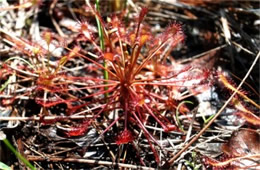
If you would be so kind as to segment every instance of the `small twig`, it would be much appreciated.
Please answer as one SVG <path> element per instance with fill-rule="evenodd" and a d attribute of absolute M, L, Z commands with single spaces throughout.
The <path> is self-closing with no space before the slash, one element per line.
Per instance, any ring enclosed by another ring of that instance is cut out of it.
<path fill-rule="evenodd" d="M 105 165 L 110 166 L 117 165 L 118 167 L 127 168 L 137 169 L 150 170 L 154 170 L 154 168 L 147 167 L 134 165 L 121 163 L 115 163 L 107 161 L 103 161 L 90 159 L 72 158 L 58 157 L 49 157 L 46 159 L 42 157 L 38 156 L 27 156 L 27 159 L 30 161 L 47 161 L 45 160 L 56 162 L 61 162 L 59 161 L 68 162 L 72 162 L 81 163 L 92 164 Z"/>
<path fill-rule="evenodd" d="M 49 11 L 49 12 L 51 19 L 52 22 L 57 31 L 61 37 L 66 37 L 66 35 L 65 35 L 56 21 L 53 16 L 53 11 L 57 2 L 58 2 L 58 0 L 54 0 L 51 4 Z"/>
<path fill-rule="evenodd" d="M 20 72 L 29 76 L 38 77 L 39 77 L 39 75 L 25 71 L 22 70 L 11 66 L 9 66 L 10 68 L 16 71 Z"/>
<path fill-rule="evenodd" d="M 220 20 L 222 24 L 222 29 L 224 30 L 222 30 L 224 34 L 225 40 L 229 45 L 231 45 L 230 40 L 231 40 L 231 36 L 230 29 L 228 25 L 228 22 L 225 16 L 225 11 L 223 10 L 220 11 L 221 16 Z"/>
<path fill-rule="evenodd" d="M 247 73 L 242 80 L 239 85 L 233 93 L 221 108 L 210 121 L 193 139 L 184 147 L 176 154 L 175 155 L 174 157 L 169 160 L 169 164 L 173 164 L 176 159 L 186 150 L 203 134 L 216 119 L 223 111 L 225 108 L 231 101 L 241 87 L 245 81 L 256 64 L 259 59 L 260 55 L 260 53 L 259 51 L 254 61 L 249 69 Z"/>
<path fill-rule="evenodd" d="M 218 137 L 223 136 L 223 134 L 215 136 L 211 137 L 208 137 L 210 138 L 206 140 L 202 142 L 201 142 L 195 146 L 191 148 L 187 151 L 182 154 L 185 155 L 187 153 L 189 153 L 194 150 L 200 147 L 201 146 L 205 147 L 207 143 L 208 143 L 214 140 L 215 139 L 220 138 Z M 181 158 L 180 156 L 176 161 L 178 162 Z"/>
<path fill-rule="evenodd" d="M 8 98 L 6 99 L 11 98 L 23 100 L 27 100 L 32 99 L 28 96 L 20 95 L 20 96 L 6 95 L 0 95 L 0 99 L 3 98 Z"/>
<path fill-rule="evenodd" d="M 41 157 L 45 157 L 46 159 L 47 155 L 45 153 L 41 153 L 37 151 L 31 146 L 30 146 L 24 142 L 23 141 L 23 145 L 28 149 L 34 153 L 35 156 L 35 154 L 41 156 Z"/>
<path fill-rule="evenodd" d="M 231 41 L 232 45 L 233 44 L 244 51 L 252 55 L 256 55 L 255 54 L 241 45 L 234 41 Z"/>
<path fill-rule="evenodd" d="M 192 131 L 193 126 L 196 116 L 196 112 L 194 112 L 193 115 L 190 125 L 188 129 L 187 134 L 185 139 L 185 143 L 186 142 L 190 139 Z"/>

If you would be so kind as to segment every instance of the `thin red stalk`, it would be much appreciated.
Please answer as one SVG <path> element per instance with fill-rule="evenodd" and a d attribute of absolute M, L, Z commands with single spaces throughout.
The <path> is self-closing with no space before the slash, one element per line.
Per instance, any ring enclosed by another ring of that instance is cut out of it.
<path fill-rule="evenodd" d="M 65 101 L 60 103 L 62 103 L 71 102 L 80 100 L 88 98 L 95 96 L 102 95 L 105 93 L 108 93 L 115 90 L 113 89 L 116 87 L 112 87 L 114 88 L 111 88 L 107 90 L 103 90 L 96 93 L 90 94 L 92 95 L 87 95 L 87 96 L 75 99 L 71 100 L 63 100 Z"/>
<path fill-rule="evenodd" d="M 83 87 L 77 88 L 71 88 L 59 90 L 54 91 L 56 92 L 69 91 L 74 90 L 72 91 L 76 90 L 89 89 L 98 88 L 111 87 L 115 87 L 120 83 L 117 83 L 113 84 L 106 84 L 96 85 Z"/>
<path fill-rule="evenodd" d="M 85 99 L 90 97 L 97 96 L 103 94 L 108 93 L 114 90 L 116 88 L 114 87 L 111 88 L 107 90 L 103 90 L 93 94 L 80 98 L 81 99 Z"/>
<path fill-rule="evenodd" d="M 105 70 L 115 77 L 119 77 L 117 75 L 112 72 L 108 69 L 106 68 L 101 64 L 100 64 L 97 62 L 79 53 L 76 53 L 77 55 L 91 62 L 100 68 Z M 65 47 L 67 50 L 72 51 L 70 48 L 66 47 Z"/>
<path fill-rule="evenodd" d="M 32 90 L 28 91 L 25 93 L 21 95 L 15 95 L 9 98 L 11 98 L 18 99 L 22 98 L 26 96 L 28 96 L 28 99 L 30 95 L 31 96 L 32 91 L 30 91 Z M 6 97 L 8 98 L 10 97 Z"/>
<path fill-rule="evenodd" d="M 124 105 L 124 112 L 125 122 L 124 127 L 125 125 L 124 129 L 127 130 L 127 127 L 128 123 L 127 125 L 128 117 L 128 102 L 125 102 Z"/>
<path fill-rule="evenodd" d="M 144 122 L 143 117 L 142 119 L 143 115 L 142 117 L 142 111 L 141 113 L 139 106 L 138 108 L 137 106 L 136 111 L 139 117 L 141 122 Z"/>
<path fill-rule="evenodd" d="M 41 104 L 45 107 L 50 107 L 54 106 L 58 104 L 65 103 L 67 104 L 71 102 L 77 101 L 81 99 L 83 99 L 94 96 L 100 95 L 108 91 L 104 91 L 104 92 L 100 94 L 95 94 L 97 93 L 88 96 L 86 97 L 85 97 L 69 100 L 60 99 L 55 101 L 49 101 L 37 100 L 37 103 Z M 103 101 L 100 101 L 105 99 L 100 99 L 102 100 L 97 100 L 85 103 L 80 105 L 74 106 L 71 108 L 69 109 L 74 110 L 75 110 L 75 111 L 80 108 L 85 107 L 83 106 L 89 105 L 93 103 L 99 103 Z M 110 91 L 114 90 L 112 89 L 108 90 Z M 108 98 L 113 98 L 113 96 L 112 96 Z M 98 107 L 94 108 L 97 109 L 98 109 Z"/>
<path fill-rule="evenodd" d="M 100 102 L 105 101 L 105 99 L 100 99 L 102 100 L 97 100 L 94 102 L 88 102 L 78 106 L 75 106 L 75 110 L 76 109 L 78 109 L 84 106 L 89 105 L 95 103 L 102 103 Z M 93 111 L 93 113 L 95 114 L 96 111 L 93 110 L 96 110 L 100 108 L 104 107 L 105 104 L 102 105 L 96 106 L 93 108 L 87 110 L 89 110 Z M 114 107 L 112 108 L 107 108 L 103 111 L 109 111 L 117 109 L 119 109 L 122 107 Z M 110 105 L 111 104 L 112 105 L 118 103 L 118 101 L 111 101 Z M 110 98 L 112 98 L 111 95 Z M 72 108 L 73 110 L 74 108 L 74 107 Z M 78 113 L 74 113 L 77 114 L 78 114 Z M 82 112 L 78 112 L 80 113 Z"/>
<path fill-rule="evenodd" d="M 103 99 L 99 100 L 94 101 L 96 102 L 88 102 L 80 105 L 74 106 L 70 109 L 72 110 L 76 110 L 87 105 L 89 105 L 95 103 L 101 103 L 102 100 L 105 100 Z M 105 111 L 113 110 L 117 108 L 115 107 L 113 108 L 108 109 Z M 118 102 L 117 101 L 113 101 L 112 103 L 112 100 L 110 104 L 114 104 Z M 101 107 L 95 107 L 95 109 L 98 109 L 104 106 L 104 105 L 99 106 Z"/>
<path fill-rule="evenodd" d="M 65 100 L 51 101 L 37 100 L 36 99 L 36 103 L 43 105 L 42 106 L 47 108 L 50 107 L 63 103 L 67 103 L 66 102 Z"/>
<path fill-rule="evenodd" d="M 148 9 L 146 8 L 142 8 L 139 15 L 137 28 L 135 36 L 135 42 L 136 40 L 139 36 L 139 32 L 141 24 L 144 18 L 148 11 Z"/>
<path fill-rule="evenodd" d="M 141 82 L 131 84 L 133 85 L 144 85 L 159 86 L 167 86 L 182 87 L 194 87 L 192 86 L 186 86 L 182 85 L 170 84 L 172 83 L 176 83 L 180 81 L 175 81 L 173 82 L 155 82 L 151 83 Z M 180 80 L 181 83 L 183 80 Z"/>
<path fill-rule="evenodd" d="M 147 130 L 144 126 L 142 122 L 140 120 L 135 113 L 136 112 L 131 112 L 133 116 L 134 116 L 137 121 L 139 126 L 144 132 L 145 133 L 150 137 L 153 141 L 154 142 L 159 146 L 161 145 L 157 142 L 156 138 L 155 140 L 154 138 Z"/>
<path fill-rule="evenodd" d="M 152 118 L 153 116 L 155 120 L 161 125 L 164 130 L 164 131 L 168 131 L 166 125 L 163 123 L 162 123 L 160 119 L 155 115 L 154 114 L 150 108 L 149 105 L 148 107 L 146 103 L 144 103 L 144 105 L 146 109 L 149 113 L 151 116 L 152 114 Z"/>
<path fill-rule="evenodd" d="M 120 67 L 120 64 L 114 64 L 114 62 L 110 62 L 113 69 L 116 73 L 118 79 L 122 79 L 123 76 L 124 78 L 124 74 Z"/>
<path fill-rule="evenodd" d="M 112 104 L 112 103 L 117 96 L 118 91 L 117 93 L 116 91 L 116 93 L 114 93 L 114 95 L 110 101 L 111 102 L 108 102 L 100 108 L 103 108 L 97 113 L 93 116 L 93 119 L 92 117 L 88 123 L 89 125 L 92 121 L 96 120 L 97 117 L 103 112 L 104 112 L 105 109 L 111 104 Z"/>
<path fill-rule="evenodd" d="M 123 68 L 125 68 L 125 59 L 126 57 L 123 49 L 121 37 L 119 30 L 117 30 L 116 35 L 117 35 L 120 46 L 121 53 L 122 59 L 122 61 L 121 61 L 123 64 Z"/>
<path fill-rule="evenodd" d="M 149 92 L 143 88 L 144 91 L 146 95 L 148 95 L 156 98 L 160 100 L 165 102 L 166 101 L 168 100 L 163 98 L 164 97 L 159 96 L 156 94 L 152 92 Z"/>
<path fill-rule="evenodd" d="M 144 133 L 146 137 L 151 148 L 153 153 L 154 153 L 154 156 L 157 163 L 159 164 L 160 162 L 158 154 L 155 149 L 150 140 L 149 137 L 146 136 L 148 134 Z M 160 146 L 160 145 L 159 144 L 159 146 Z"/>
<path fill-rule="evenodd" d="M 104 135 L 115 123 L 121 118 L 119 117 L 113 121 L 103 132 L 98 136 L 100 136 Z"/>
<path fill-rule="evenodd" d="M 159 50 L 169 41 L 169 39 L 167 40 L 157 47 L 154 51 L 155 52 L 153 52 L 145 58 L 142 62 L 137 68 L 138 69 L 134 70 L 134 74 L 132 75 L 137 75 L 149 60 L 156 55 Z"/>
<path fill-rule="evenodd" d="M 104 82 L 109 82 L 116 83 L 119 81 L 115 80 L 112 80 L 99 78 L 87 77 L 80 77 L 66 76 L 61 76 L 69 80 L 90 80 Z"/>
<path fill-rule="evenodd" d="M 113 111 L 117 109 L 123 109 L 119 106 L 116 107 L 108 108 L 104 110 L 106 112 Z M 119 103 L 119 101 L 114 101 L 116 102 L 111 102 L 111 105 Z"/>
<path fill-rule="evenodd" d="M 109 102 L 107 102 L 101 110 L 93 117 L 94 119 L 98 117 L 100 113 L 101 114 L 107 107 L 108 106 L 113 103 L 115 98 L 117 97 L 117 93 L 119 93 L 117 90 L 114 94 L 114 95 Z"/>
<path fill-rule="evenodd" d="M 132 56 L 131 57 L 131 61 L 129 69 L 130 72 L 133 72 L 131 71 L 135 69 L 134 65 L 135 66 L 136 65 L 139 54 L 140 54 L 141 48 L 139 45 L 140 44 L 135 44 L 135 46 L 133 48 Z"/>
<path fill-rule="evenodd" d="M 73 81 L 72 82 L 70 81 L 64 81 L 66 82 L 61 82 L 53 83 L 50 85 L 44 85 L 44 83 L 42 84 L 40 84 L 41 82 L 38 83 L 43 86 L 53 87 L 55 86 L 64 85 L 68 85 L 73 84 L 81 86 L 87 86 L 83 88 L 98 88 L 102 87 L 103 84 L 95 85 L 89 85 L 89 87 L 87 83 L 83 84 L 78 84 Z M 115 81 L 110 84 L 106 84 L 103 86 L 115 86 L 121 83 L 117 82 L 119 81 Z M 51 79 L 53 80 L 49 80 L 52 81 L 59 81 L 57 80 Z M 79 82 L 77 83 L 81 83 L 83 82 Z M 103 83 L 102 81 L 101 83 Z M 89 84 L 91 84 L 90 82 Z"/>
<path fill-rule="evenodd" d="M 96 44 L 96 42 L 91 40 L 91 42 L 98 51 L 100 53 L 102 53 L 103 52 L 100 47 Z"/>
<path fill-rule="evenodd" d="M 134 75 L 138 74 L 144 66 L 151 58 L 155 56 L 158 51 L 168 43 L 168 41 L 172 41 L 170 43 L 173 47 L 177 45 L 180 41 L 182 41 L 184 37 L 179 33 L 178 32 L 173 36 L 175 37 L 168 37 L 168 39 L 167 39 L 155 49 L 153 53 L 147 56 L 147 58 L 145 58 L 145 59 L 139 66 L 136 70 L 135 69 Z"/>

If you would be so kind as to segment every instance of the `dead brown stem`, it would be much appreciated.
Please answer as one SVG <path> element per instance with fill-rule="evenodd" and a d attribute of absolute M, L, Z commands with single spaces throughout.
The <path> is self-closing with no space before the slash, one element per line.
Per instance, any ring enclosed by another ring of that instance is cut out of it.
<path fill-rule="evenodd" d="M 73 158 L 55 157 L 51 157 L 45 158 L 38 156 L 27 156 L 27 160 L 32 161 L 46 161 L 61 162 L 59 161 L 68 162 L 75 162 L 79 163 L 94 164 L 102 165 L 113 166 L 117 165 L 118 167 L 127 168 L 139 169 L 148 170 L 153 170 L 154 168 L 147 167 L 134 165 L 121 163 L 115 163 L 107 161 L 103 161 L 87 159 L 77 158 Z"/>

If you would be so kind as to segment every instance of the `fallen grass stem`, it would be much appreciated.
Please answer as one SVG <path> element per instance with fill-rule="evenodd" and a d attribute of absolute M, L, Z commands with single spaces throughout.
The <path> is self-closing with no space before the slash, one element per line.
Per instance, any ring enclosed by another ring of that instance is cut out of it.
<path fill-rule="evenodd" d="M 154 168 L 147 167 L 143 166 L 139 166 L 135 165 L 120 163 L 115 163 L 107 161 L 95 160 L 88 159 L 76 158 L 72 158 L 66 157 L 68 158 L 60 157 L 51 157 L 45 158 L 38 156 L 28 156 L 28 160 L 33 161 L 47 161 L 45 160 L 56 162 L 61 162 L 59 161 L 68 162 L 73 162 L 89 164 L 95 164 L 102 165 L 115 166 L 117 165 L 118 167 L 127 168 L 139 169 L 148 170 L 154 170 Z"/>

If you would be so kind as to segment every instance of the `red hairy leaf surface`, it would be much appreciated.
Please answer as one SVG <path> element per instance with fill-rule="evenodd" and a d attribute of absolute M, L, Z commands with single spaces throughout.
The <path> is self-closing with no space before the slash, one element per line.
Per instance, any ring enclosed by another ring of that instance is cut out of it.
<path fill-rule="evenodd" d="M 259 133 L 256 132 L 256 130 L 250 129 L 241 129 L 241 130 L 233 132 L 233 133 L 229 141 L 226 143 L 222 145 L 222 151 L 226 154 L 232 156 L 244 156 L 250 153 L 251 154 L 255 154 L 260 153 L 260 145 L 259 141 L 260 137 Z"/>
<path fill-rule="evenodd" d="M 133 141 L 134 139 L 134 138 L 131 131 L 130 131 L 126 129 L 121 133 L 120 134 L 117 139 L 116 142 L 117 145 L 126 144 Z"/>
<path fill-rule="evenodd" d="M 85 121 L 80 125 L 76 127 L 73 127 L 68 131 L 64 133 L 69 137 L 74 137 L 81 136 L 85 134 L 87 132 L 90 121 L 87 120 Z"/>

